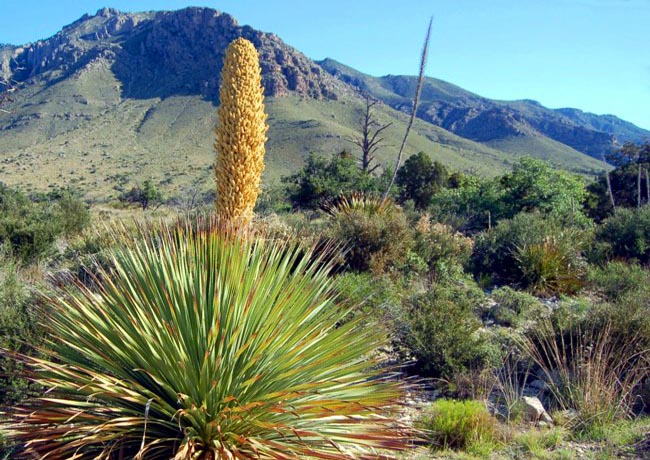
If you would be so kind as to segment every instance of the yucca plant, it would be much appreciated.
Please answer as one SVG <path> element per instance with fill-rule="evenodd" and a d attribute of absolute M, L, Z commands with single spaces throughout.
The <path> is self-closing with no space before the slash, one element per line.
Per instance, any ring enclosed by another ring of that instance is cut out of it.
<path fill-rule="evenodd" d="M 384 199 L 375 196 L 353 191 L 348 195 L 342 194 L 332 203 L 324 209 L 333 217 L 337 217 L 343 215 L 350 215 L 354 213 L 361 213 L 369 215 L 384 215 L 395 210 L 395 204 L 392 200 Z"/>
<path fill-rule="evenodd" d="M 522 282 L 534 293 L 540 295 L 573 294 L 580 290 L 583 284 L 584 268 L 579 257 L 573 247 L 568 247 L 568 240 L 564 242 L 562 238 L 547 237 L 538 243 L 524 244 L 515 248 L 514 255 L 519 270 L 520 270 Z"/>
<path fill-rule="evenodd" d="M 328 263 L 313 259 L 309 251 L 289 243 L 269 242 L 256 237 L 229 234 L 221 236 L 212 220 L 196 225 L 163 226 L 154 232 L 141 231 L 143 237 L 114 251 L 111 272 L 94 292 L 80 285 L 57 297 L 46 298 L 45 324 L 49 332 L 44 359 L 22 357 L 32 371 L 31 378 L 47 390 L 38 398 L 4 416 L 9 419 L 0 428 L 21 450 L 17 457 L 56 460 L 115 459 L 174 460 L 345 458 L 377 458 L 377 452 L 405 448 L 409 439 L 403 428 L 391 418 L 405 387 L 395 380 L 383 377 L 371 355 L 381 339 L 377 328 L 361 328 L 357 322 L 338 323 L 345 314 L 331 295 L 334 281 L 328 277 Z"/>

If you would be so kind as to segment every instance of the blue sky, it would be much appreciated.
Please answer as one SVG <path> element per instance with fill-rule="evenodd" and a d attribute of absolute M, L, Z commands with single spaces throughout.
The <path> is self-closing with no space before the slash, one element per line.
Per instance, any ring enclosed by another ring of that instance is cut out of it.
<path fill-rule="evenodd" d="M 650 35 L 650 0 L 331 0 L 327 1 L 251 0 L 198 1 L 162 0 L 131 1 L 119 0 L 0 0 L 0 42 L 20 44 L 48 37 L 86 12 L 93 13 L 102 6 L 110 6 L 125 11 L 175 9 L 187 6 L 208 6 L 232 14 L 240 22 L 277 35 L 313 59 L 331 57 L 371 75 L 400 74 L 415 74 L 428 17 L 435 16 L 427 75 L 445 80 L 487 97 L 506 100 L 527 98 L 537 100 L 549 107 L 574 107 L 600 114 L 611 113 L 650 130 Z"/>

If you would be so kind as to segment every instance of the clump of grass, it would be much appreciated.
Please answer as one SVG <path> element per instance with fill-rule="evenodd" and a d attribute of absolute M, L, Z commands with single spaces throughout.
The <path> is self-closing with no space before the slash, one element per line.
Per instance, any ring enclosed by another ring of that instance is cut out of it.
<path fill-rule="evenodd" d="M 647 377 L 650 366 L 650 354 L 648 349 L 638 349 L 634 335 L 623 340 L 618 336 L 609 323 L 591 325 L 569 319 L 565 324 L 557 324 L 550 320 L 542 320 L 530 334 L 522 339 L 520 344 L 538 367 L 541 375 L 552 395 L 554 403 L 561 409 L 573 409 L 578 411 L 575 428 L 582 429 L 586 427 L 605 424 L 631 415 L 636 391 L 643 380 Z"/>
<path fill-rule="evenodd" d="M 473 400 L 461 401 L 443 399 L 434 402 L 427 408 L 417 424 L 424 433 L 433 450 L 446 449 L 464 450 L 479 454 L 493 449 L 498 445 L 501 436 L 497 420 L 492 417 L 482 402 Z"/>

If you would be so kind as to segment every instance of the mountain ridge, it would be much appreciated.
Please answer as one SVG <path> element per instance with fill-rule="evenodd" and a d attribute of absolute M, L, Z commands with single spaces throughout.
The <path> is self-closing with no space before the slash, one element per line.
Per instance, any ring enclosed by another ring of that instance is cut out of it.
<path fill-rule="evenodd" d="M 531 99 L 507 101 L 489 99 L 442 80 L 426 76 L 417 115 L 423 119 L 464 137 L 481 142 L 488 142 L 525 134 L 529 130 L 546 136 L 598 159 L 614 150 L 624 142 L 641 142 L 650 138 L 650 132 L 613 115 L 597 115 L 574 108 L 550 109 Z M 330 73 L 381 100 L 399 110 L 410 110 L 409 96 L 416 84 L 416 77 L 401 75 L 370 76 L 330 58 L 317 62 Z M 486 123 L 481 117 L 489 119 L 492 123 Z M 489 125 L 493 130 L 480 129 Z"/>
<path fill-rule="evenodd" d="M 66 186 L 78 187 L 91 196 L 112 196 L 130 184 L 150 178 L 174 194 L 196 183 L 209 184 L 214 154 L 212 147 L 221 63 L 226 45 L 240 35 L 254 42 L 259 52 L 269 115 L 269 135 L 266 180 L 271 181 L 296 170 L 310 151 L 332 154 L 354 145 L 348 140 L 358 134 L 359 120 L 365 104 L 362 90 L 283 42 L 277 35 L 240 25 L 233 16 L 208 8 L 189 7 L 181 10 L 126 13 L 106 8 L 93 15 L 85 15 L 49 38 L 25 45 L 0 47 L 0 70 L 5 77 L 15 79 L 19 88 L 9 114 L 0 114 L 0 180 L 36 189 Z M 603 170 L 602 163 L 541 134 L 536 137 L 517 136 L 501 143 L 480 142 L 462 137 L 420 116 L 407 146 L 406 155 L 423 151 L 459 170 L 494 176 L 509 168 L 522 153 L 549 159 L 557 166 L 590 175 Z M 386 166 L 394 162 L 396 140 L 401 137 L 408 118 L 410 79 L 406 77 L 385 82 L 376 88 L 387 100 L 375 107 L 378 122 L 394 124 L 385 132 L 389 141 L 378 153 L 378 160 Z M 440 84 L 448 101 L 479 97 L 449 83 Z M 433 101 L 436 93 L 422 93 Z"/>

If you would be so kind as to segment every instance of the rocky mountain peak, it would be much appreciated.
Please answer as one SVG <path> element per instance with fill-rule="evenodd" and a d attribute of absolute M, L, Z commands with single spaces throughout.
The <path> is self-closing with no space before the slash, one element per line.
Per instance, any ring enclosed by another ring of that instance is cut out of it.
<path fill-rule="evenodd" d="M 11 53 L 3 52 L 3 71 L 19 81 L 38 80 L 48 83 L 67 77 L 100 59 L 107 65 L 122 84 L 122 97 L 131 98 L 168 97 L 174 95 L 198 94 L 210 100 L 217 100 L 220 74 L 225 48 L 234 38 L 245 37 L 254 43 L 259 52 L 266 94 L 270 96 L 293 94 L 319 99 L 335 99 L 338 92 L 344 85 L 302 54 L 284 43 L 279 37 L 240 25 L 231 15 L 209 8 L 190 7 L 175 11 L 126 13 L 110 8 L 102 8 L 93 16 L 85 15 L 50 38 L 12 49 Z"/>

